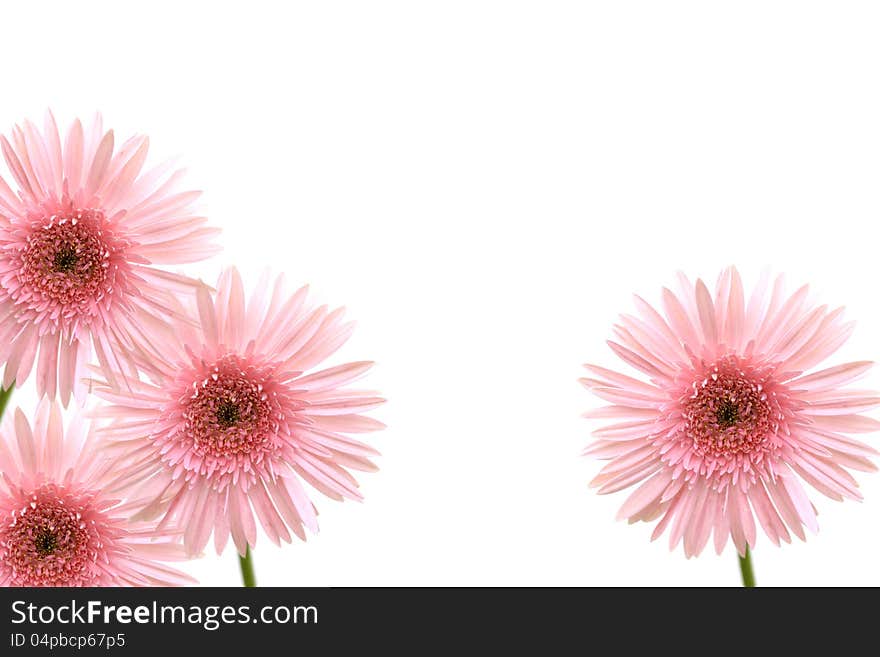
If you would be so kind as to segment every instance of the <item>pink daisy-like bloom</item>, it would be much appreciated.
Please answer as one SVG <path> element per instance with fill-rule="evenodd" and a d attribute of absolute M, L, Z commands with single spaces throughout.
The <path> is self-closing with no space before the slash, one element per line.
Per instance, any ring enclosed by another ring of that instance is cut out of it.
<path fill-rule="evenodd" d="M 382 429 L 383 424 L 361 413 L 384 403 L 372 392 L 342 387 L 367 373 L 371 362 L 356 362 L 310 371 L 340 348 L 352 332 L 353 324 L 343 320 L 343 311 L 308 305 L 306 287 L 288 297 L 281 276 L 273 283 L 265 276 L 248 302 L 237 270 L 228 268 L 220 277 L 215 298 L 204 287 L 196 294 L 198 328 L 183 320 L 171 326 L 175 339 L 157 338 L 153 349 L 144 349 L 138 362 L 147 376 L 116 388 L 108 382 L 96 385 L 95 394 L 110 402 L 96 411 L 112 420 L 102 429 L 111 447 L 115 444 L 127 455 L 121 481 L 139 483 L 154 499 L 139 517 L 163 516 L 162 524 L 179 518 L 186 522 L 184 541 L 189 553 L 201 552 L 213 532 L 216 551 L 222 552 L 231 534 L 240 555 L 257 540 L 254 513 L 272 542 L 291 541 L 290 531 L 305 541 L 304 527 L 317 532 L 316 514 L 302 481 L 334 500 L 361 499 L 357 483 L 346 468 L 369 471 L 377 469 L 369 459 L 378 452 L 348 435 Z M 165 327 L 155 326 L 155 334 L 160 337 Z"/>
<path fill-rule="evenodd" d="M 160 292 L 170 286 L 192 289 L 195 281 L 153 267 L 189 263 L 211 256 L 219 250 L 210 240 L 219 232 L 193 211 L 193 203 L 200 193 L 177 189 L 183 172 L 174 170 L 168 162 L 142 174 L 150 142 L 146 136 L 134 136 L 115 149 L 114 131 L 104 131 L 100 116 L 85 130 L 78 119 L 70 127 L 63 145 L 52 114 L 48 112 L 42 134 L 29 120 L 13 129 L 10 140 L 0 135 L 0 145 L 18 194 L 0 177 L 0 364 L 6 363 L 2 386 L 22 385 L 37 361 L 37 393 L 54 398 L 57 391 L 66 406 L 73 390 L 81 401 L 83 364 L 90 360 L 93 347 L 103 366 L 115 361 L 118 370 L 127 350 L 141 339 L 138 315 L 144 312 L 168 314 Z"/>
<path fill-rule="evenodd" d="M 880 397 L 873 391 L 843 388 L 866 373 L 872 363 L 863 360 L 806 373 L 837 350 L 849 338 L 854 324 L 842 321 L 842 308 L 814 307 L 807 300 L 807 285 L 786 297 L 782 275 L 769 290 L 765 276 L 746 302 L 739 273 L 733 267 L 721 273 L 713 296 L 701 280 L 693 284 L 681 274 L 679 295 L 664 287 L 662 298 L 665 317 L 640 297 L 635 297 L 638 316 L 622 315 L 610 347 L 619 358 L 649 378 L 647 382 L 599 366 L 586 365 L 592 375 L 581 382 L 609 405 L 587 413 L 586 417 L 606 419 L 613 423 L 592 432 L 597 439 L 584 453 L 609 461 L 591 483 L 603 495 L 638 485 L 617 514 L 631 522 L 658 520 L 652 540 L 668 529 L 671 550 L 681 541 L 688 557 L 699 555 L 712 535 L 719 554 L 731 537 L 740 556 L 756 544 L 756 519 L 774 545 L 790 541 L 790 532 L 804 541 L 804 528 L 817 532 L 816 512 L 805 490 L 804 482 L 834 500 L 861 499 L 857 483 L 848 470 L 875 471 L 869 458 L 878 452 L 850 436 L 880 429 L 879 421 L 860 414 L 880 405 Z"/>
<path fill-rule="evenodd" d="M 155 523 L 129 522 L 129 518 L 143 505 L 143 501 L 121 499 L 106 492 L 115 472 L 116 465 L 102 456 L 90 425 L 78 415 L 71 422 L 65 435 L 59 406 L 44 399 L 38 408 L 33 429 L 20 409 L 16 409 L 14 421 L 8 419 L 0 432 L 0 586 L 156 586 L 192 583 L 193 579 L 161 562 L 185 559 L 178 533 L 156 530 Z"/>

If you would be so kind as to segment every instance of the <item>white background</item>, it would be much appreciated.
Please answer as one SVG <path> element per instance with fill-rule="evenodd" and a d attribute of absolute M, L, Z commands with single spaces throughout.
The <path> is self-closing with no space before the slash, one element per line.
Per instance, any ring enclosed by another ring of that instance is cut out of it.
<path fill-rule="evenodd" d="M 152 135 L 153 160 L 180 153 L 213 221 L 224 228 L 222 257 L 187 270 L 213 279 L 223 264 L 237 263 L 251 281 L 264 265 L 285 270 L 293 281 L 312 284 L 317 300 L 348 306 L 360 329 L 337 358 L 379 361 L 370 382 L 391 400 L 375 414 L 390 425 L 374 439 L 382 471 L 361 477 L 366 502 L 340 504 L 316 496 L 323 530 L 309 541 L 277 549 L 261 536 L 255 555 L 260 582 L 281 585 L 737 585 L 735 553 L 691 559 L 648 540 L 651 528 L 613 521 L 624 493 L 601 499 L 585 486 L 601 464 L 578 457 L 591 427 L 579 414 L 595 403 L 576 381 L 583 361 L 617 364 L 604 342 L 617 312 L 629 312 L 634 290 L 654 300 L 677 268 L 712 281 L 723 266 L 737 263 L 749 284 L 765 264 L 788 273 L 793 284 L 811 281 L 821 302 L 846 305 L 858 331 L 834 360 L 880 358 L 877 233 L 880 210 L 880 15 L 874 3 L 439 2 L 155 3 L 5 3 L 0 44 L 0 128 L 52 108 L 61 122 L 99 110 L 120 136 L 142 131 Z M 776 549 L 760 534 L 755 559 L 759 584 L 880 585 L 880 475 L 860 475 L 866 502 L 838 504 L 814 494 L 822 531 L 807 542 Z M 187 566 L 204 584 L 235 585 L 240 581 L 232 550 Z"/>

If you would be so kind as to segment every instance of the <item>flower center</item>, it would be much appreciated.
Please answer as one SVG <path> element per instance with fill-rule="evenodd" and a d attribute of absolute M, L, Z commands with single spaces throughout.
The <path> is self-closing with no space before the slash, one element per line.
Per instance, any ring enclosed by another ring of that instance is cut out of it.
<path fill-rule="evenodd" d="M 45 225 L 33 231 L 21 256 L 20 280 L 28 289 L 32 296 L 60 304 L 68 308 L 86 305 L 98 301 L 106 290 L 111 251 L 101 227 L 104 215 L 98 210 L 77 210 L 52 216 Z"/>
<path fill-rule="evenodd" d="M 716 420 L 719 426 L 723 428 L 727 428 L 736 425 L 739 419 L 739 409 L 736 403 L 727 400 L 723 400 L 720 404 L 716 412 Z"/>
<path fill-rule="evenodd" d="M 100 574 L 93 566 L 102 548 L 107 548 L 107 538 L 99 535 L 100 531 L 94 520 L 102 515 L 93 508 L 91 494 L 76 495 L 55 484 L 45 484 L 36 490 L 19 509 L 12 512 L 11 517 L 0 519 L 0 562 L 12 571 L 14 584 L 28 586 L 77 586 L 91 584 Z"/>
<path fill-rule="evenodd" d="M 39 530 L 38 529 L 34 542 L 36 552 L 41 556 L 46 556 L 54 552 L 58 547 L 58 540 L 52 528 L 50 527 L 45 527 Z"/>
<path fill-rule="evenodd" d="M 185 423 L 183 430 L 184 437 L 191 442 L 193 451 L 202 456 L 221 458 L 250 453 L 260 448 L 272 431 L 272 414 L 268 396 L 265 390 L 263 377 L 245 367 L 236 356 L 230 355 L 220 359 L 212 368 L 209 375 L 192 386 L 193 393 L 186 403 L 183 412 Z"/>
<path fill-rule="evenodd" d="M 279 458 L 292 455 L 287 446 L 296 414 L 306 404 L 292 397 L 288 385 L 291 375 L 274 362 L 253 354 L 222 353 L 206 349 L 201 355 L 191 354 L 191 366 L 181 365 L 170 392 L 174 401 L 166 406 L 151 435 L 151 439 L 164 464 L 187 482 L 204 480 L 217 491 L 230 484 L 253 481 L 259 473 L 274 477 L 273 464 Z"/>
<path fill-rule="evenodd" d="M 216 415 L 218 423 L 223 429 L 227 429 L 238 423 L 241 418 L 241 413 L 237 404 L 227 400 L 223 400 L 218 406 Z"/>
<path fill-rule="evenodd" d="M 53 259 L 54 271 L 66 273 L 73 270 L 78 260 L 78 257 L 74 248 L 65 245 L 57 251 Z"/>
<path fill-rule="evenodd" d="M 775 430 L 773 406 L 766 390 L 767 376 L 743 366 L 735 356 L 729 356 L 722 359 L 711 368 L 703 378 L 694 383 L 682 406 L 685 421 L 684 430 L 693 443 L 695 451 L 705 456 L 723 457 L 750 453 L 759 448 Z"/>

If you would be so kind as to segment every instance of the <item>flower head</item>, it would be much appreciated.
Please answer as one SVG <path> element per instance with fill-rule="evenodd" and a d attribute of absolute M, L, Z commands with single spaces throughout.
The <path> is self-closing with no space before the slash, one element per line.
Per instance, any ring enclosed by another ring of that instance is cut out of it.
<path fill-rule="evenodd" d="M 182 173 L 165 164 L 142 174 L 149 145 L 148 137 L 134 136 L 116 149 L 113 130 L 104 132 L 100 116 L 85 130 L 78 119 L 71 125 L 63 145 L 53 117 L 48 113 L 42 133 L 30 121 L 14 128 L 10 140 L 0 135 L 0 147 L 18 189 L 17 193 L 0 177 L 0 364 L 6 363 L 3 386 L 25 382 L 36 360 L 38 393 L 54 398 L 57 390 L 65 406 L 73 390 L 82 391 L 82 368 L 94 349 L 103 366 L 120 365 L 133 343 L 141 339 L 138 326 L 143 312 L 168 314 L 160 292 L 169 286 L 193 288 L 193 280 L 158 269 L 153 265 L 176 265 L 206 258 L 218 250 L 210 241 L 219 230 L 205 226 L 206 219 L 195 214 L 191 205 L 200 193 L 176 189 Z"/>
<path fill-rule="evenodd" d="M 253 512 L 273 542 L 291 541 L 290 531 L 305 540 L 304 526 L 317 531 L 316 512 L 303 486 L 303 481 L 333 499 L 360 499 L 357 483 L 345 468 L 370 471 L 376 468 L 368 459 L 378 452 L 346 435 L 381 429 L 382 423 L 360 414 L 384 402 L 372 392 L 342 387 L 365 374 L 372 363 L 356 362 L 311 372 L 347 340 L 354 325 L 343 321 L 342 311 L 308 305 L 306 287 L 287 297 L 281 277 L 272 286 L 266 278 L 247 302 L 239 273 L 232 268 L 221 275 L 214 299 L 204 287 L 197 292 L 198 328 L 185 320 L 171 326 L 175 339 L 153 341 L 162 348 L 142 352 L 138 364 L 148 376 L 115 388 L 109 381 L 96 387 L 96 393 L 111 403 L 97 411 L 112 420 L 103 430 L 111 444 L 116 441 L 129 456 L 120 479 L 147 480 L 147 485 L 160 492 L 141 515 L 162 514 L 164 523 L 176 518 L 187 519 L 184 541 L 189 552 L 200 552 L 213 532 L 217 552 L 223 549 L 231 535 L 241 555 L 257 541 Z M 165 328 L 157 324 L 154 331 L 159 335 Z"/>
<path fill-rule="evenodd" d="M 592 375 L 581 382 L 609 405 L 586 414 L 613 422 L 593 432 L 597 440 L 584 452 L 609 462 L 591 483 L 604 495 L 638 485 L 620 509 L 619 517 L 631 521 L 657 521 L 653 539 L 669 528 L 671 549 L 683 540 L 685 555 L 698 556 L 712 535 L 719 554 L 730 536 L 741 555 L 756 542 L 755 518 L 773 543 L 790 542 L 790 532 L 804 540 L 804 527 L 817 531 L 816 513 L 801 482 L 836 500 L 861 498 L 850 469 L 869 471 L 877 469 L 868 458 L 878 453 L 849 434 L 880 430 L 880 422 L 860 414 L 880 405 L 880 397 L 873 391 L 843 388 L 869 370 L 871 362 L 853 362 L 807 373 L 839 348 L 849 336 L 854 324 L 842 322 L 842 310 L 809 305 L 807 285 L 787 297 L 781 275 L 769 291 L 765 278 L 746 302 L 740 276 L 733 267 L 721 273 L 713 296 L 700 279 L 694 285 L 682 274 L 680 295 L 663 288 L 663 316 L 639 296 L 635 298 L 639 316 L 622 315 L 609 347 L 625 362 L 649 378 L 648 382 L 593 365 L 586 366 Z"/>
<path fill-rule="evenodd" d="M 100 455 L 91 427 L 78 416 L 72 421 L 65 437 L 59 406 L 44 399 L 39 406 L 33 428 L 20 410 L 16 410 L 14 421 L 6 421 L 0 434 L 0 586 L 149 586 L 184 584 L 193 580 L 161 563 L 185 558 L 178 536 L 168 531 L 157 531 L 154 524 L 129 521 L 129 517 L 143 504 L 138 500 L 122 500 L 109 487 L 115 464 Z"/>

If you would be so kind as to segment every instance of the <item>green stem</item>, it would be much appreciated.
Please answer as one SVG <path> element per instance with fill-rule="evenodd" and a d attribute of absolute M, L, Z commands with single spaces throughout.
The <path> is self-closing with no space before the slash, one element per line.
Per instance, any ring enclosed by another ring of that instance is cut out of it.
<path fill-rule="evenodd" d="M 15 383 L 13 382 L 8 389 L 4 389 L 0 385 L 0 417 L 2 417 L 15 386 Z"/>
<path fill-rule="evenodd" d="M 747 588 L 751 588 L 756 587 L 756 583 L 751 560 L 751 554 L 748 545 L 744 556 L 738 558 L 742 578 L 743 586 Z"/>
<path fill-rule="evenodd" d="M 257 587 L 251 552 L 248 546 L 244 557 L 239 556 L 239 561 L 242 577 L 244 587 Z"/>

